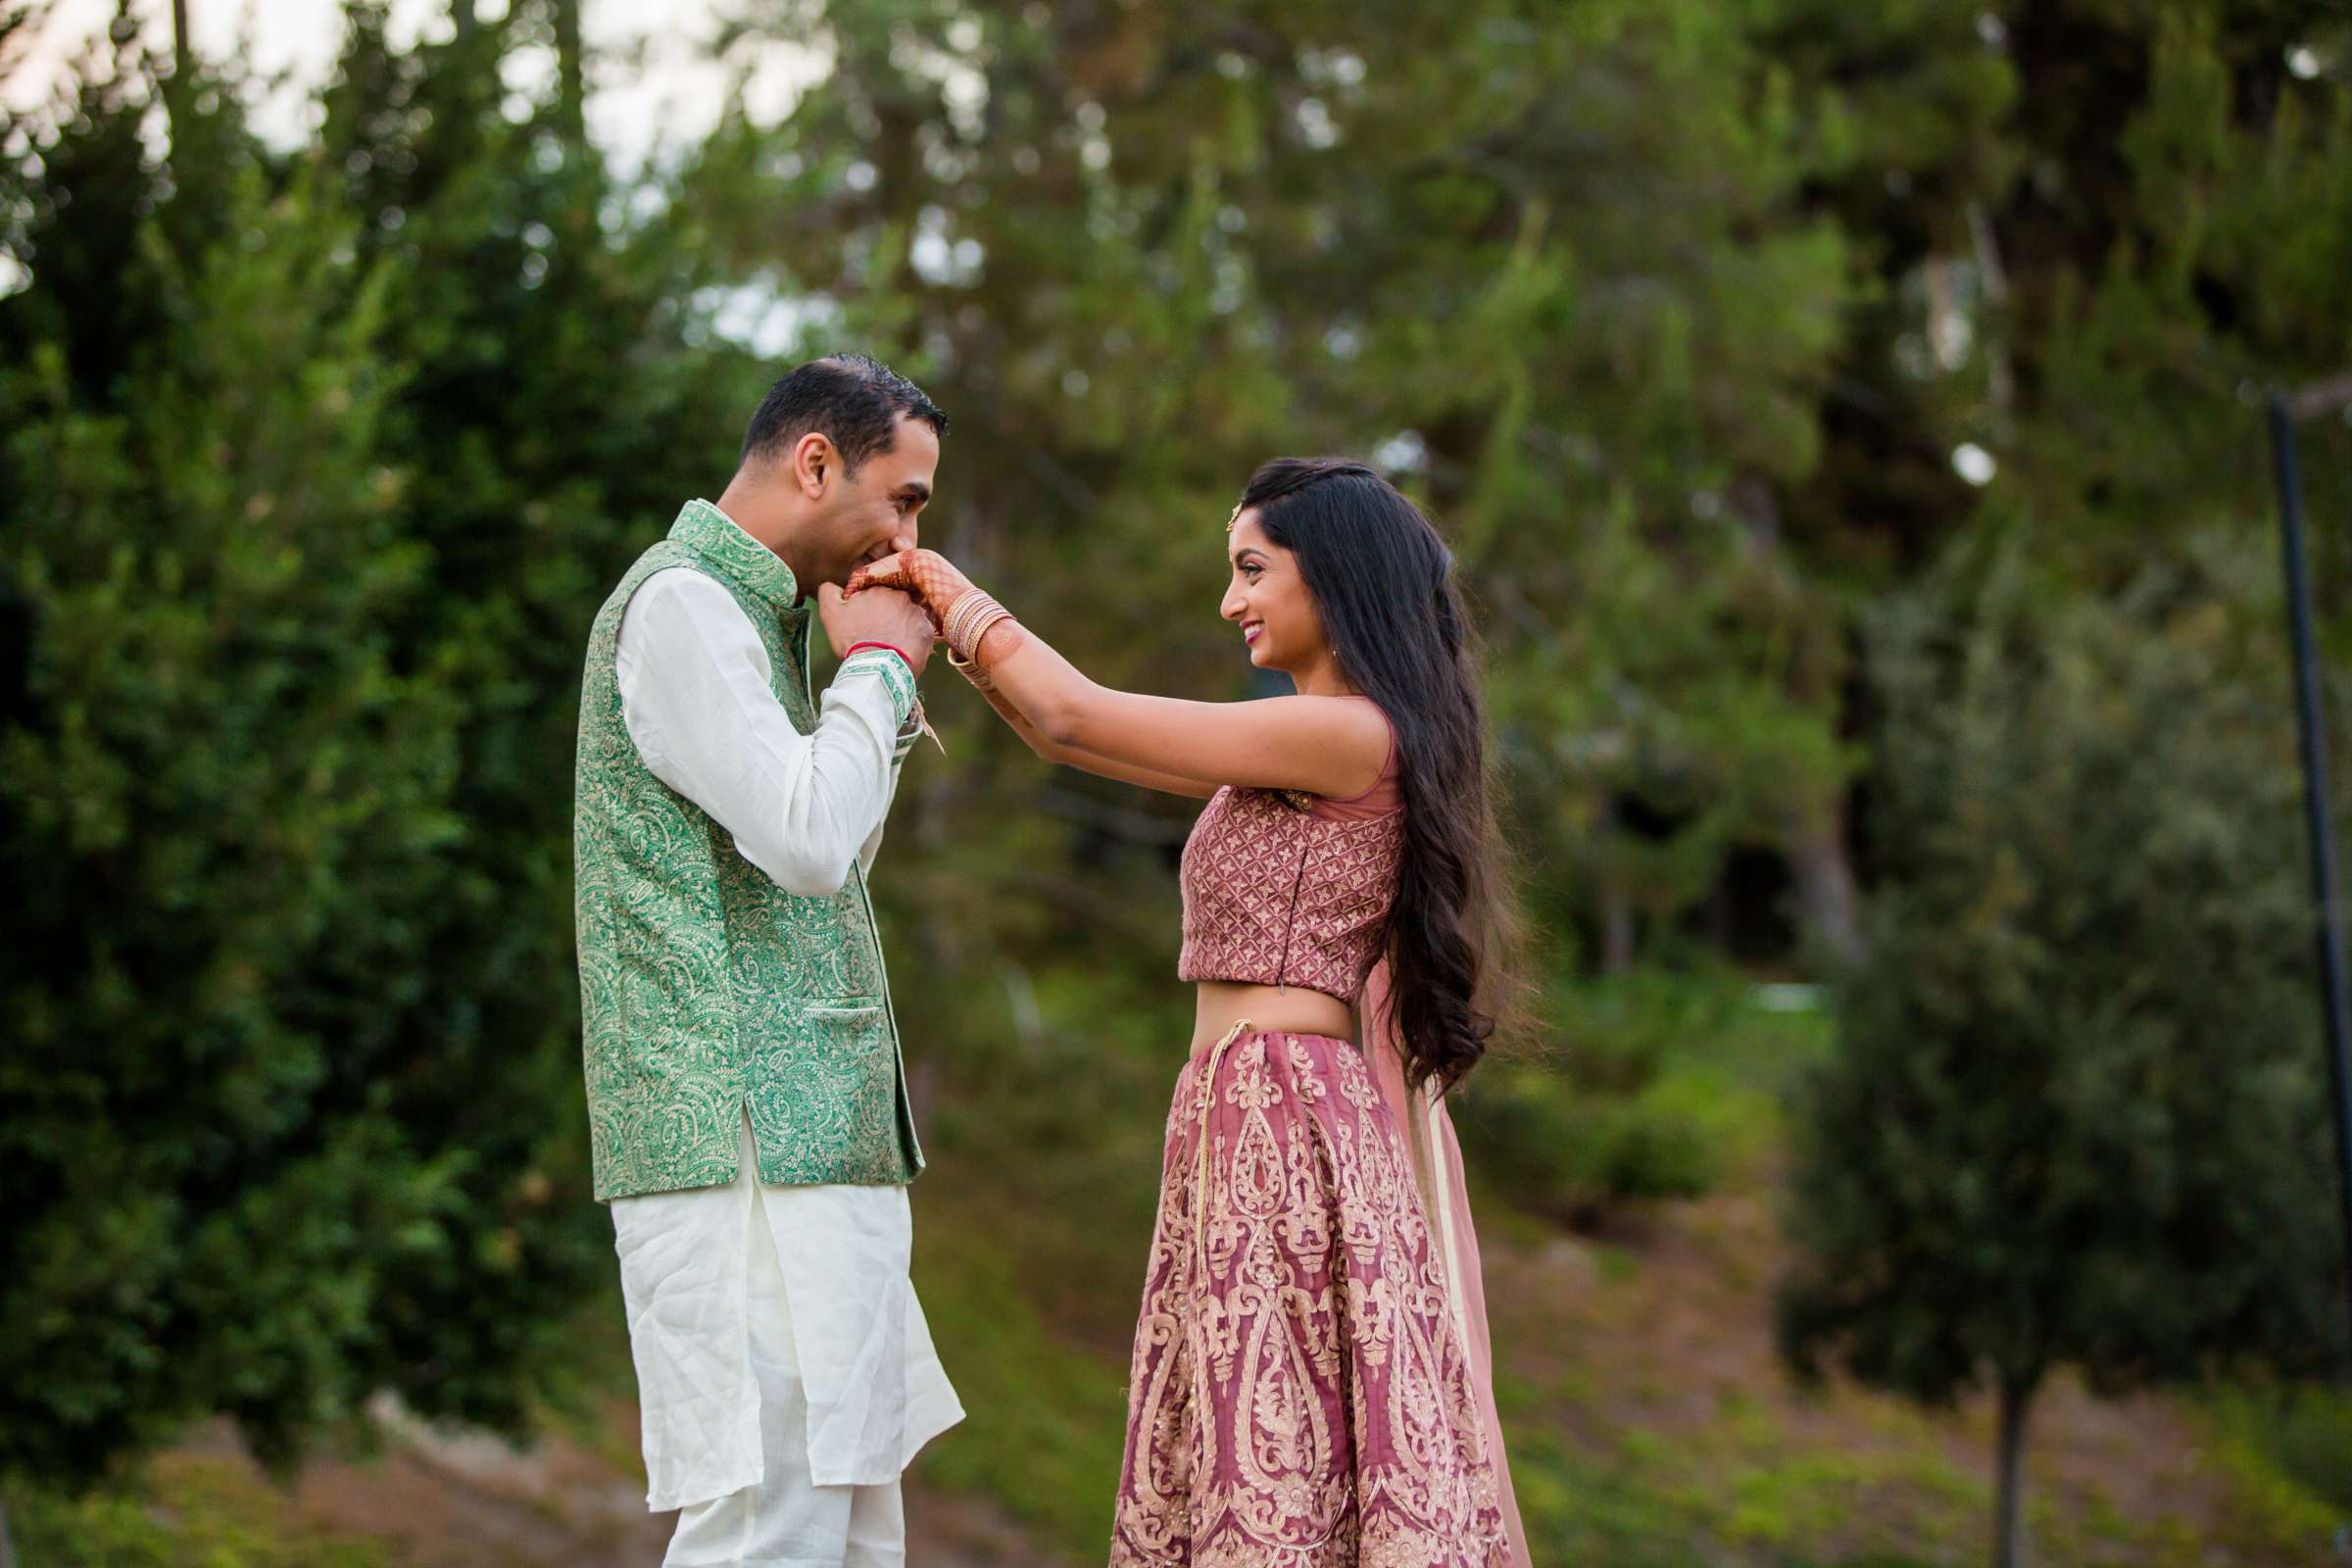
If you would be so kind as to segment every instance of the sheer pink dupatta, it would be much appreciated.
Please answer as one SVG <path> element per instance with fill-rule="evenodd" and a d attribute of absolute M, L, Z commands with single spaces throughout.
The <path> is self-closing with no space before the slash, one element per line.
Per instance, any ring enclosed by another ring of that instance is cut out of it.
<path fill-rule="evenodd" d="M 1443 1098 L 1414 1095 L 1405 1082 L 1400 1049 L 1390 1008 L 1389 973 L 1385 959 L 1370 972 L 1359 1005 L 1365 1034 L 1365 1054 L 1379 1090 L 1408 1141 L 1417 1183 L 1434 1235 L 1441 1247 L 1452 1313 L 1469 1361 L 1470 1375 L 1496 1482 L 1497 1497 L 1516 1565 L 1533 1568 L 1510 1476 L 1494 1391 L 1494 1364 L 1479 1251 L 1466 1194 L 1461 1150 Z"/>

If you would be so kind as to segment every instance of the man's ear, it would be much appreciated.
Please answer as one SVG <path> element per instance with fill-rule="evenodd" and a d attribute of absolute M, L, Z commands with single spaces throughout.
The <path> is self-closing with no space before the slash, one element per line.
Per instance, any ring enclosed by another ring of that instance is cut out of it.
<path fill-rule="evenodd" d="M 840 471 L 840 455 L 829 438 L 819 432 L 810 432 L 800 437 L 793 449 L 792 466 L 794 478 L 809 501 L 821 500 L 829 483 Z"/>

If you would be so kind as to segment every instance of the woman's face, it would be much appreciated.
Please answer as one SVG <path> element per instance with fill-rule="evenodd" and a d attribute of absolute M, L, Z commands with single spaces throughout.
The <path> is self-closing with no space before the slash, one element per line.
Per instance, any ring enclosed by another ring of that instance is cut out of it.
<path fill-rule="evenodd" d="M 1222 617 L 1239 625 L 1251 662 L 1258 667 L 1288 672 L 1307 668 L 1323 655 L 1327 641 L 1318 609 L 1299 572 L 1294 553 L 1268 542 L 1254 509 L 1242 511 L 1228 539 L 1232 577 L 1220 609 Z"/>

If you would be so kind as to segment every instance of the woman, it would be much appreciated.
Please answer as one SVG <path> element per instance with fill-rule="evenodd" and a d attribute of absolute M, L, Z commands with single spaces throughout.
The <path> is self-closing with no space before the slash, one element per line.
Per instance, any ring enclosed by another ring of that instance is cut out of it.
<path fill-rule="evenodd" d="M 1042 758 L 1208 802 L 1183 856 L 1184 944 L 1178 974 L 1198 984 L 1195 1036 L 1170 1113 L 1161 1195 L 1133 1359 L 1126 1453 L 1115 1514 L 1111 1563 L 1283 1568 L 1497 1568 L 1528 1563 L 1493 1409 L 1483 1309 L 1452 1136 L 1439 1098 L 1475 1064 L 1494 1024 L 1480 1003 L 1506 921 L 1483 760 L 1482 707 L 1446 549 L 1419 510 L 1367 467 L 1339 461 L 1277 460 L 1254 474 L 1228 526 L 1232 577 L 1221 614 L 1238 624 L 1252 664 L 1290 675 L 1298 695 L 1223 705 L 1170 700 L 1098 686 L 933 552 L 905 552 L 851 579 L 906 588 L 934 612 L 954 662 Z"/>

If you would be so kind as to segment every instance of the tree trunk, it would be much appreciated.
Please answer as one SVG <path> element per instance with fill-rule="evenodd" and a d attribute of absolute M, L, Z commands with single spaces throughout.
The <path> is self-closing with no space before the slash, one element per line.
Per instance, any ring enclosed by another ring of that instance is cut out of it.
<path fill-rule="evenodd" d="M 584 67 L 580 0 L 552 0 L 552 11 L 559 62 L 559 98 L 560 131 L 566 143 L 575 147 L 584 143 Z"/>
<path fill-rule="evenodd" d="M 1792 834 L 1788 849 L 1803 927 L 1821 939 L 1838 958 L 1849 963 L 1862 958 L 1866 945 L 1860 918 L 1860 900 L 1844 835 L 1845 805 L 1842 797 L 1831 807 L 1828 819 L 1817 831 L 1799 827 Z"/>
<path fill-rule="evenodd" d="M 187 0 L 172 0 L 172 11 L 173 67 L 170 79 L 164 84 L 163 95 L 167 124 L 174 156 L 182 150 L 181 135 L 186 129 L 185 117 L 194 79 Z M 0 1568 L 7 1568 L 7 1559 L 0 1556 Z"/>
<path fill-rule="evenodd" d="M 1600 969 L 1606 975 L 1619 975 L 1632 971 L 1637 956 L 1638 931 L 1633 900 L 1613 857 L 1604 857 L 1596 869 L 1595 895 L 1601 934 Z M 1595 827 L 1599 835 L 1613 839 L 1621 832 L 1619 808 L 1613 794 L 1602 793 Z"/>
<path fill-rule="evenodd" d="M 2007 445 L 2014 436 L 2015 378 L 2011 364 L 2007 316 L 2008 288 L 2006 272 L 1992 220 L 1982 201 L 1971 201 L 1965 209 L 1983 296 L 1978 315 L 1986 366 L 1986 403 L 1991 418 L 1991 434 L 1996 443 Z"/>
<path fill-rule="evenodd" d="M 1637 943 L 1636 919 L 1631 901 L 1623 890 L 1612 882 L 1605 884 L 1600 891 L 1602 940 L 1601 968 L 1605 974 L 1618 975 L 1630 972 L 1635 965 Z"/>
<path fill-rule="evenodd" d="M 2034 1391 L 2003 1381 L 1999 1396 L 1999 1417 L 1998 1494 L 1994 1568 L 2028 1568 L 2029 1559 L 2023 1501 L 2023 1467 L 2029 1404 Z"/>
<path fill-rule="evenodd" d="M 461 41 L 470 37 L 477 30 L 478 19 L 475 7 L 477 0 L 452 0 L 452 19 L 456 34 Z"/>

